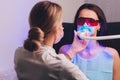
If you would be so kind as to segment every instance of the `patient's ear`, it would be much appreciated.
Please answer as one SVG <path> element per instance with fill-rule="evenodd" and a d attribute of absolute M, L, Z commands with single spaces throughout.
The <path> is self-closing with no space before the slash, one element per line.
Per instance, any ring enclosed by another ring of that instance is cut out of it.
<path fill-rule="evenodd" d="M 100 22 L 97 26 L 97 31 L 100 31 L 101 26 L 100 28 Z"/>

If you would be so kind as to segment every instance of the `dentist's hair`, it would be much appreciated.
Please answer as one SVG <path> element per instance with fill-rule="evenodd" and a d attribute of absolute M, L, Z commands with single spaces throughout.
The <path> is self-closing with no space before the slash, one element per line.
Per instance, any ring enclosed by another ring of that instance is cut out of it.
<path fill-rule="evenodd" d="M 24 48 L 28 50 L 29 51 L 35 51 L 39 49 L 43 43 L 45 38 L 47 37 L 49 33 L 53 32 L 53 31 L 58 24 L 57 24 L 61 19 L 62 14 L 62 10 L 61 6 L 55 3 L 48 1 L 42 1 L 44 2 L 39 2 L 33 6 L 32 10 L 31 11 L 29 16 L 29 20 L 30 28 L 31 28 L 28 34 L 28 38 L 25 40 L 24 44 Z"/>

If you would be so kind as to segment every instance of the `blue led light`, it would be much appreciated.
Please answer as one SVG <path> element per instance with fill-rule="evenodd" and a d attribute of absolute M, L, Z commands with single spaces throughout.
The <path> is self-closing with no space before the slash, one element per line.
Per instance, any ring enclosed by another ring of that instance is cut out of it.
<path fill-rule="evenodd" d="M 89 32 L 91 36 L 93 33 L 94 35 L 94 31 L 95 27 L 92 27 L 88 25 L 85 23 L 85 24 L 81 26 L 79 24 L 77 27 L 77 31 L 82 32 Z"/>

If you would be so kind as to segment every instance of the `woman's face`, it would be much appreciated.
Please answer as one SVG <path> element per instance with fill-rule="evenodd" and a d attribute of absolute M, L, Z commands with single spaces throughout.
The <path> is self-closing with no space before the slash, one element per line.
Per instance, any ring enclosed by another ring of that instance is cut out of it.
<path fill-rule="evenodd" d="M 58 43 L 63 37 L 64 36 L 64 32 L 63 29 L 64 29 L 62 25 L 62 23 L 63 19 L 61 17 L 60 21 L 58 21 L 56 29 L 56 33 L 54 33 L 56 37 L 54 44 Z"/>
<path fill-rule="evenodd" d="M 85 9 L 81 10 L 81 11 L 79 15 L 78 21 L 77 30 L 82 32 L 87 31 L 89 32 L 91 36 L 96 36 L 97 35 L 97 31 L 100 30 L 100 25 L 98 19 L 99 21 L 97 14 L 93 11 L 88 9 Z"/>

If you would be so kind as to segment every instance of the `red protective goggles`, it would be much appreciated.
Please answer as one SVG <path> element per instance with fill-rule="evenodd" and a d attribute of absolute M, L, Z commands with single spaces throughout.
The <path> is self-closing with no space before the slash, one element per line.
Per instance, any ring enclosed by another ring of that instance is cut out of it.
<path fill-rule="evenodd" d="M 76 24 L 81 26 L 85 24 L 83 23 L 87 23 L 87 25 L 92 26 L 93 26 L 93 27 L 98 25 L 99 21 L 100 20 L 95 20 L 91 18 L 85 18 L 81 17 L 79 18 L 78 18 L 77 22 L 78 23 Z"/>

